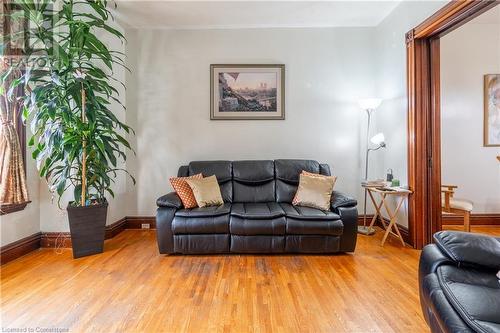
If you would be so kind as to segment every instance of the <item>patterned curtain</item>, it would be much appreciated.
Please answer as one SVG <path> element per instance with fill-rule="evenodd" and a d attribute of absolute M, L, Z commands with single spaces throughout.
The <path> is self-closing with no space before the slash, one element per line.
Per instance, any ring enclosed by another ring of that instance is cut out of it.
<path fill-rule="evenodd" d="M 6 96 L 9 89 L 10 82 L 16 77 L 19 77 L 19 72 L 12 72 L 2 85 L 0 97 L 0 205 L 24 203 L 28 201 L 28 194 L 22 154 L 18 134 L 16 128 L 16 121 L 17 123 L 21 104 L 14 98 L 22 94 L 22 85 L 17 86 L 11 102 Z M 8 67 L 4 60 L 0 60 L 0 72 L 4 73 Z"/>

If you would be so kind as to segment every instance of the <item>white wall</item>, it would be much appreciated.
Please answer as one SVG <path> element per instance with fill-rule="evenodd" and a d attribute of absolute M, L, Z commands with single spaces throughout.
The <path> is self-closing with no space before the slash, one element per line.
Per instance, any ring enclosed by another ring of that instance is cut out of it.
<path fill-rule="evenodd" d="M 447 184 L 454 184 L 459 186 L 456 197 L 467 198 L 474 202 L 474 213 L 500 213 L 500 164 L 496 158 L 500 153 L 500 147 L 483 147 L 483 104 L 484 100 L 483 79 L 483 74 L 500 74 L 500 10 L 495 10 L 497 16 L 496 23 L 479 23 L 475 19 L 441 39 L 441 115 L 442 183 Z"/>
<path fill-rule="evenodd" d="M 400 180 L 402 185 L 408 185 L 407 168 L 407 109 L 406 54 L 405 34 L 435 12 L 446 3 L 442 1 L 403 1 L 391 14 L 382 21 L 376 29 L 377 46 L 376 50 L 376 68 L 377 96 L 384 100 L 380 108 L 376 110 L 375 117 L 376 124 L 374 132 L 383 132 L 386 138 L 387 148 L 374 153 L 372 163 L 375 174 L 371 177 L 385 178 L 388 168 L 393 169 L 395 178 Z M 407 203 L 398 217 L 398 222 L 402 225 L 407 226 Z"/>
<path fill-rule="evenodd" d="M 34 234 L 40 231 L 39 205 L 40 201 L 38 188 L 39 182 L 38 174 L 36 168 L 35 163 L 31 158 L 31 152 L 29 148 L 26 155 L 27 157 L 27 162 L 26 166 L 27 176 L 27 185 L 29 198 L 32 202 L 23 210 L 21 211 L 0 216 L 0 246 L 3 246 Z"/>
<path fill-rule="evenodd" d="M 338 189 L 354 195 L 359 195 L 360 167 L 359 134 L 361 113 L 356 103 L 359 98 L 372 95 L 374 91 L 373 28 L 315 29 L 188 30 L 140 30 L 134 48 L 138 61 L 135 72 L 137 88 L 137 160 L 137 214 L 142 215 L 153 215 L 156 209 L 155 202 L 157 197 L 171 190 L 168 178 L 176 174 L 179 166 L 193 160 L 302 158 L 313 159 L 331 164 L 335 174 L 339 176 Z M 209 119 L 210 106 L 209 65 L 216 63 L 277 63 L 286 65 L 286 121 L 213 121 Z"/>

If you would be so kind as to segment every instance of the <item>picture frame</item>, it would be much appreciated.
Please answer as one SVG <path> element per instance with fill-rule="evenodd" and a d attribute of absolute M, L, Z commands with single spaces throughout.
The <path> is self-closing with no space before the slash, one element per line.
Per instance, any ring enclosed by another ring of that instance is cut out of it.
<path fill-rule="evenodd" d="M 285 120 L 285 65 L 281 64 L 211 64 L 210 69 L 210 120 Z"/>
<path fill-rule="evenodd" d="M 484 147 L 500 147 L 500 74 L 486 74 L 484 77 L 484 127 L 483 131 L 484 135 Z"/>

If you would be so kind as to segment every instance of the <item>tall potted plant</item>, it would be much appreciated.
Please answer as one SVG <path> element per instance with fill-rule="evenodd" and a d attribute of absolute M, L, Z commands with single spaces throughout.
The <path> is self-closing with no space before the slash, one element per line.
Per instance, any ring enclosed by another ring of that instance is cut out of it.
<path fill-rule="evenodd" d="M 110 108 L 112 99 L 123 106 L 119 99 L 118 91 L 113 84 L 123 84 L 112 77 L 115 66 L 125 66 L 122 53 L 110 50 L 97 35 L 125 40 L 124 35 L 109 24 L 112 19 L 108 1 L 102 0 L 75 1 L 71 0 L 54 1 L 49 0 L 31 1 L 22 0 L 17 3 L 22 10 L 12 15 L 13 19 L 29 18 L 31 28 L 28 37 L 37 46 L 26 50 L 25 59 L 26 66 L 21 77 L 12 82 L 8 95 L 20 84 L 26 85 L 25 94 L 21 99 L 24 104 L 23 117 L 31 122 L 32 136 L 28 144 L 33 147 L 32 157 L 36 160 L 40 176 L 46 179 L 50 189 L 59 196 L 59 204 L 65 191 L 71 191 L 74 198 L 67 206 L 74 258 L 103 252 L 107 207 L 106 194 L 114 196 L 111 186 L 118 171 L 128 172 L 118 167 L 118 158 L 126 159 L 125 150 L 131 148 L 125 136 L 132 130 L 111 112 Z"/>

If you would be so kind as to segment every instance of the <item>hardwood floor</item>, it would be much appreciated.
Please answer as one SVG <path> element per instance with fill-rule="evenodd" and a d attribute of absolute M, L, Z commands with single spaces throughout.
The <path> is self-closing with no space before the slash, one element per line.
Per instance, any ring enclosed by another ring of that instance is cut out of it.
<path fill-rule="evenodd" d="M 57 253 L 52 249 L 40 249 L 1 267 L 1 327 L 6 328 L 52 328 L 67 329 L 71 332 L 349 332 L 424 332 L 428 330 L 421 313 L 418 296 L 417 273 L 419 251 L 403 247 L 396 238 L 390 237 L 383 248 L 379 245 L 382 235 L 380 230 L 372 237 L 359 235 L 356 254 L 325 256 L 266 255 L 163 256 L 158 254 L 154 231 L 127 230 L 105 243 L 105 254 L 73 260 L 69 248 Z"/>

